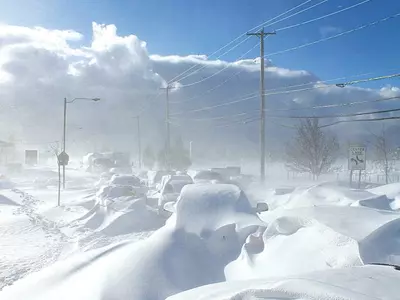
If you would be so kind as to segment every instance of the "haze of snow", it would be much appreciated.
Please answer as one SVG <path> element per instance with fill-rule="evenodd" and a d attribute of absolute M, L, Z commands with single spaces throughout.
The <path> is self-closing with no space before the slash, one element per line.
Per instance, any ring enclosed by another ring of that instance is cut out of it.
<path fill-rule="evenodd" d="M 258 91 L 259 71 L 259 61 L 251 58 L 236 62 L 214 60 L 204 55 L 164 56 L 148 53 L 146 42 L 133 34 L 125 36 L 118 35 L 116 26 L 92 23 L 92 36 L 84 37 L 92 42 L 88 46 L 83 43 L 83 35 L 75 30 L 57 30 L 38 27 L 34 28 L 2 24 L 0 32 L 0 92 L 2 99 L 2 124 L 0 134 L 5 137 L 12 135 L 15 140 L 21 140 L 32 145 L 59 140 L 59 134 L 62 130 L 62 122 L 55 122 L 54 115 L 62 116 L 62 102 L 64 97 L 71 99 L 78 97 L 101 97 L 99 102 L 78 101 L 68 106 L 68 143 L 70 152 L 79 152 L 94 146 L 101 148 L 107 142 L 120 149 L 133 149 L 132 129 L 137 125 L 133 116 L 144 109 L 142 127 L 147 133 L 142 135 L 144 145 L 161 146 L 163 130 L 163 107 L 156 96 L 161 86 L 186 69 L 198 64 L 201 71 L 183 81 L 182 85 L 197 81 L 226 67 L 224 71 L 201 84 L 188 88 L 179 88 L 171 92 L 171 100 L 182 103 L 171 108 L 171 113 L 190 110 L 221 103 Z M 182 134 L 185 140 L 193 140 L 194 154 L 212 154 L 208 146 L 212 141 L 216 152 L 235 147 L 235 155 L 247 154 L 256 157 L 257 124 L 213 130 L 209 125 L 216 122 L 202 122 L 189 120 L 258 110 L 257 101 L 250 100 L 238 104 L 200 113 L 176 116 L 173 134 Z M 399 95 L 400 89 L 388 86 L 378 90 L 350 87 L 343 89 L 332 87 L 268 96 L 268 109 L 297 108 L 322 103 L 351 102 Z M 271 90 L 298 85 L 305 87 L 321 86 L 318 77 L 304 70 L 292 70 L 269 65 L 266 69 L 266 89 Z M 273 124 L 268 124 L 270 147 L 280 146 L 273 141 L 282 141 L 283 136 L 289 137 L 293 132 Z M 349 132 L 356 134 L 365 133 L 365 125 L 346 124 L 347 131 L 337 126 L 343 136 Z M 392 108 L 394 103 L 388 101 L 374 104 L 374 108 Z M 211 93 L 203 93 L 218 85 L 222 86 Z M 198 97 L 192 101 L 186 101 L 194 96 Z M 39 115 L 41 122 L 36 122 Z M 233 77 L 223 85 L 220 84 Z M 238 139 L 245 142 L 238 143 Z M 359 70 L 363 72 L 372 70 Z"/>

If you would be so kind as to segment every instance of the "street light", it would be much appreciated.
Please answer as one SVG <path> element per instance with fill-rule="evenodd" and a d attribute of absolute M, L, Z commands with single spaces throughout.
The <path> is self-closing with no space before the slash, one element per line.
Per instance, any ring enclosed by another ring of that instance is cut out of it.
<path fill-rule="evenodd" d="M 63 149 L 62 153 L 64 157 L 66 154 L 66 127 L 67 109 L 67 104 L 69 104 L 74 102 L 77 100 L 84 100 L 93 101 L 95 102 L 100 101 L 100 98 L 92 98 L 78 97 L 68 101 L 67 98 L 64 98 L 64 114 L 63 133 Z M 63 189 L 65 189 L 65 163 L 63 163 Z"/>

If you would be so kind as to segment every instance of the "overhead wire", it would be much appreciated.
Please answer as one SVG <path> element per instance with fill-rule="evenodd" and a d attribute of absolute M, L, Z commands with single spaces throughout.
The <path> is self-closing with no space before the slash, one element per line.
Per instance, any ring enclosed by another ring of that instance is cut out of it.
<path fill-rule="evenodd" d="M 310 2 L 311 1 L 307 1 L 272 19 L 268 21 L 264 22 L 257 26 L 249 30 L 249 31 L 253 30 L 258 29 L 264 26 L 271 26 L 275 24 L 283 21 L 295 16 L 299 14 L 307 11 L 328 1 L 329 0 L 324 0 L 320 2 L 300 11 L 288 16 L 284 18 L 271 23 L 271 21 L 296 9 Z M 340 13 L 354 8 L 369 2 L 373 0 L 365 0 L 358 3 L 331 13 L 327 14 L 323 16 L 293 25 L 283 27 L 274 31 L 276 32 L 285 30 L 297 27 L 317 21 Z M 203 66 L 195 71 L 184 77 L 179 79 L 181 81 L 186 78 L 198 72 L 207 66 Z M 223 56 L 231 51 L 239 45 L 237 45 L 222 54 L 217 58 L 219 58 Z M 247 34 L 243 33 L 237 38 L 231 42 L 226 45 L 226 46 L 234 42 Z M 212 55 L 217 53 L 226 47 L 224 46 L 212 54 Z M 180 76 L 178 75 L 172 80 L 169 82 L 176 80 Z M 248 36 L 246 39 L 239 43 L 240 44 L 248 40 L 249 38 Z M 198 83 L 203 82 L 202 80 Z M 194 65 L 196 66 L 200 64 Z"/>
<path fill-rule="evenodd" d="M 374 122 L 379 121 L 396 120 L 400 120 L 400 116 L 396 117 L 387 117 L 368 119 L 361 119 L 345 120 L 341 120 L 328 124 L 324 125 L 320 125 L 319 128 L 324 128 L 336 125 L 341 123 L 360 122 Z"/>
<path fill-rule="evenodd" d="M 284 116 L 270 115 L 266 115 L 266 117 L 270 118 L 291 119 L 314 119 L 335 118 L 342 118 L 360 116 L 385 113 L 396 112 L 400 111 L 400 108 L 394 108 L 392 109 L 381 110 L 375 111 L 363 112 L 347 114 L 326 115 L 312 116 Z M 400 96 L 396 97 L 391 97 L 393 98 L 400 99 Z"/>
<path fill-rule="evenodd" d="M 344 87 L 349 85 L 353 85 L 355 84 L 368 82 L 381 80 L 385 79 L 389 79 L 393 78 L 400 77 L 400 73 L 396 73 L 396 74 L 387 75 L 378 77 L 370 78 L 366 79 L 356 80 L 344 83 L 336 84 L 336 86 L 340 87 Z"/>
<path fill-rule="evenodd" d="M 278 32 L 294 28 L 298 27 L 317 21 L 321 20 L 340 13 L 344 12 L 362 5 L 372 1 L 373 0 L 365 0 L 350 6 L 344 8 L 325 15 L 320 17 L 319 17 L 306 21 L 296 24 L 283 27 L 276 30 L 274 31 Z"/>
<path fill-rule="evenodd" d="M 350 106 L 380 102 L 393 100 L 400 99 L 400 96 L 394 96 L 392 97 L 382 98 L 371 100 L 360 101 L 344 103 L 340 103 L 323 105 L 308 106 L 304 107 L 284 109 L 266 109 L 265 112 L 275 112 L 290 111 L 294 111 L 310 109 L 333 108 Z M 251 112 L 244 112 L 232 115 L 227 116 L 213 117 L 208 118 L 188 119 L 184 119 L 191 121 L 210 121 L 215 120 L 226 119 L 231 117 L 242 116 L 250 115 L 254 113 L 260 112 L 260 110 L 258 109 Z M 313 118 L 318 118 L 314 116 Z"/>
<path fill-rule="evenodd" d="M 292 12 L 292 11 L 305 5 L 312 1 L 313 0 L 306 0 L 300 4 L 290 9 L 271 19 L 256 26 L 241 34 L 240 35 L 209 55 L 208 57 L 211 57 L 223 50 L 243 37 L 246 36 L 247 32 L 250 31 L 258 29 L 263 26 L 264 26 L 270 22 L 275 20 L 280 17 L 285 15 L 288 13 Z M 169 83 L 171 83 L 178 80 L 178 78 L 196 68 L 201 63 L 198 63 L 189 68 L 169 81 Z M 222 55 L 224 55 L 231 51 L 232 50 L 229 50 Z M 223 56 L 221 55 L 217 57 L 217 59 Z"/>
<path fill-rule="evenodd" d="M 333 39 L 353 32 L 373 26 L 377 25 L 378 24 L 400 16 L 400 12 L 391 16 L 360 26 L 354 29 L 343 32 L 330 37 L 321 39 L 313 42 L 304 44 L 299 46 L 276 52 L 265 55 L 265 57 L 269 57 L 275 55 L 284 53 L 296 50 L 312 45 Z M 227 66 L 214 74 L 199 81 L 188 85 L 185 85 L 182 87 L 194 85 L 205 81 L 217 75 L 227 68 L 229 66 Z M 226 83 L 226 82 L 230 80 L 226 80 L 222 85 Z M 392 77 L 397 77 L 398 75 L 397 74 Z M 214 88 L 210 90 L 215 90 Z M 354 7 L 356 6 L 351 6 Z M 363 81 L 358 81 L 361 82 Z"/>
<path fill-rule="evenodd" d="M 196 82 L 195 82 L 188 84 L 183 84 L 178 87 L 182 88 L 189 87 L 195 85 L 196 85 L 214 77 L 230 67 L 231 67 L 231 63 L 227 63 L 227 65 L 221 69 L 211 75 Z M 258 43 L 250 49 L 241 55 L 237 60 L 239 60 L 243 59 L 243 58 L 257 47 L 258 47 L 260 43 Z"/>
<path fill-rule="evenodd" d="M 338 77 L 336 78 L 326 80 L 322 80 L 310 81 L 305 83 L 293 85 L 285 86 L 277 88 L 272 89 L 268 89 L 268 92 L 281 91 L 285 91 L 291 88 L 299 87 L 308 86 L 312 84 L 323 84 L 340 80 L 350 79 L 351 78 L 355 78 L 368 75 L 376 74 L 378 72 L 365 72 L 367 73 L 362 73 L 354 75 Z M 221 86 L 230 80 L 246 70 L 244 68 L 238 72 L 234 74 L 230 77 L 217 86 L 203 93 L 182 101 L 178 101 L 170 102 L 176 104 L 180 103 L 189 102 L 206 94 L 207 94 L 212 91 Z M 336 86 L 341 87 L 340 84 L 335 84 Z M 396 70 L 399 68 L 394 68 L 396 69 L 390 69 L 392 70 Z M 254 95 L 259 92 L 253 92 Z M 268 71 L 268 68 L 265 70 Z"/>
<path fill-rule="evenodd" d="M 173 116 L 197 112 L 209 110 L 216 108 L 227 106 L 246 101 L 259 97 L 259 95 L 250 94 L 249 96 L 246 96 L 242 98 L 228 102 L 223 103 L 211 106 L 204 107 L 192 110 L 187 111 L 183 111 L 176 113 L 170 114 L 170 116 Z M 266 96 L 285 94 L 297 92 L 301 92 L 306 91 L 318 89 L 332 88 L 340 88 L 335 85 L 331 84 L 332 85 L 327 85 L 317 86 L 300 89 L 291 90 L 274 92 L 270 92 L 263 94 Z M 371 79 L 378 80 L 382 80 L 394 75 L 387 75 L 385 76 L 375 77 Z M 369 79 L 364 79 L 367 80 Z"/>
<path fill-rule="evenodd" d="M 284 18 L 271 23 L 270 22 L 275 19 L 279 17 L 279 16 L 276 17 L 257 26 L 251 29 L 250 30 L 250 31 L 255 29 L 260 28 L 265 25 L 271 26 L 275 24 L 283 21 L 299 14 L 309 10 L 326 2 L 330 0 L 324 0 L 320 2 L 300 11 L 288 16 Z M 218 57 L 217 59 L 223 56 L 239 46 L 240 45 L 252 37 L 249 36 L 238 44 L 228 50 L 219 56 Z M 182 78 L 178 80 L 181 81 L 207 67 L 208 66 L 204 65 L 202 67 L 196 70 Z M 214 76 L 214 75 L 207 77 L 200 81 L 194 83 L 188 84 L 181 86 L 182 87 L 188 87 L 205 81 Z M 303 5 L 304 5 L 304 3 L 300 5 L 299 5 L 283 14 L 283 15 L 296 9 Z M 240 36 L 243 36 L 247 33 L 245 33 Z M 218 75 L 221 71 L 217 71 L 219 72 Z M 310 1 L 306 1 L 307 3 Z"/>
<path fill-rule="evenodd" d="M 307 43 L 294 47 L 279 51 L 275 52 L 269 53 L 264 56 L 265 58 L 280 54 L 281 54 L 293 51 L 307 47 L 313 45 L 323 42 L 327 41 L 346 35 L 366 28 L 371 27 L 383 22 L 396 18 L 400 16 L 400 13 L 398 13 L 367 24 L 365 24 L 350 30 L 345 31 L 329 37 L 324 38 L 311 42 Z"/>

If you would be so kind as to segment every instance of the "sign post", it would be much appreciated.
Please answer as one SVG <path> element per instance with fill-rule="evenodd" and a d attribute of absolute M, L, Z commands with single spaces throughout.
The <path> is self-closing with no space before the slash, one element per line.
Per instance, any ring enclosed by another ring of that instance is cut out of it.
<path fill-rule="evenodd" d="M 361 172 L 366 169 L 366 147 L 363 145 L 350 145 L 349 149 L 348 162 L 348 168 L 350 171 L 350 187 L 352 184 L 352 179 L 353 171 L 358 170 L 359 172 L 358 188 L 360 188 L 361 182 Z"/>

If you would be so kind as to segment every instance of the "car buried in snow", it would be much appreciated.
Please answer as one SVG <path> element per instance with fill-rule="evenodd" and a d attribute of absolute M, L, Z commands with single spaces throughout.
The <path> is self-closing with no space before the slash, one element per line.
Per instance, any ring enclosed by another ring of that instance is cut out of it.
<path fill-rule="evenodd" d="M 146 195 L 148 191 L 148 189 L 142 182 L 139 178 L 133 175 L 122 175 L 114 174 L 111 178 L 108 183 L 109 186 L 117 187 L 125 187 L 125 190 L 129 189 L 131 190 L 133 195 L 140 197 L 146 197 Z"/>
<path fill-rule="evenodd" d="M 238 186 L 233 184 L 215 183 L 195 183 L 188 186 L 186 185 L 182 188 L 181 192 L 177 200 L 174 201 L 164 202 L 163 209 L 163 215 L 170 215 L 176 211 L 176 206 L 181 202 L 189 203 L 189 201 L 194 201 L 198 202 L 201 207 L 205 203 L 213 203 L 208 199 L 216 199 L 216 203 L 220 198 L 228 197 L 228 195 L 234 197 L 228 194 L 232 194 L 236 193 L 236 198 L 238 193 L 243 199 L 243 204 L 250 211 L 255 214 L 258 214 L 269 210 L 268 204 L 264 202 L 258 202 L 254 208 L 252 206 L 245 194 Z M 187 200 L 192 197 L 195 200 Z M 212 205 L 209 209 L 213 209 Z M 196 190 L 196 193 L 192 192 Z"/>
<path fill-rule="evenodd" d="M 160 184 L 158 188 L 158 201 L 157 205 L 160 214 L 165 214 L 164 205 L 168 202 L 176 202 L 180 194 L 183 187 L 189 184 L 193 184 L 192 178 L 188 175 L 165 175 L 162 179 Z"/>
<path fill-rule="evenodd" d="M 23 279 L 0 292 L 0 299 L 19 300 L 33 299 L 42 300 L 65 299 L 84 300 L 88 299 L 95 300 L 113 299 L 118 300 L 132 299 L 161 300 L 180 292 L 201 286 L 220 282 L 225 280 L 224 270 L 228 264 L 237 258 L 248 236 L 267 225 L 255 214 L 243 192 L 237 186 L 222 184 L 189 184 L 184 187 L 173 217 L 169 218 L 164 226 L 157 230 L 149 238 L 139 242 L 129 240 L 87 252 L 81 252 Z"/>

